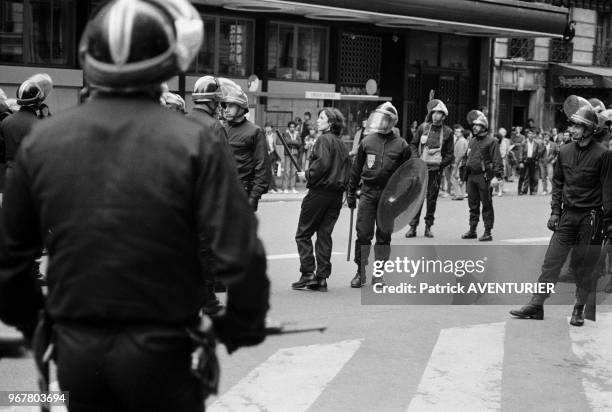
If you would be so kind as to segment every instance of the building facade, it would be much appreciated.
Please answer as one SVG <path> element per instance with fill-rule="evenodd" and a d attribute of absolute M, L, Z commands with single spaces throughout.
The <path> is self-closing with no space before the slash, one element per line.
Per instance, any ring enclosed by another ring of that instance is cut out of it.
<path fill-rule="evenodd" d="M 345 134 L 350 137 L 371 110 L 383 101 L 391 100 L 400 112 L 400 128 L 404 136 L 412 121 L 424 121 L 426 103 L 432 96 L 443 100 L 449 108 L 449 123 L 465 123 L 465 115 L 471 108 L 479 108 L 490 114 L 507 113 L 496 106 L 500 102 L 507 105 L 508 95 L 525 105 L 527 114 L 550 96 L 545 92 L 547 67 L 546 58 L 521 62 L 494 58 L 511 41 L 494 39 L 520 36 L 543 45 L 550 37 L 562 34 L 568 10 L 553 4 L 512 0 L 490 0 L 486 2 L 471 0 L 415 0 L 410 2 L 350 0 L 321 0 L 290 2 L 271 0 L 192 0 L 204 19 L 204 44 L 187 75 L 178 77 L 169 82 L 170 88 L 183 94 L 190 106 L 189 93 L 198 77 L 207 74 L 231 78 L 249 92 L 252 119 L 261 124 L 267 122 L 284 129 L 288 121 L 309 111 L 315 116 L 318 109 L 326 105 L 338 107 L 347 116 L 348 124 Z M 19 84 L 30 75 L 42 71 L 50 73 L 56 87 L 47 102 L 53 112 L 78 104 L 79 92 L 84 85 L 78 61 L 78 40 L 89 17 L 105 0 L 0 0 L 0 87 L 13 97 Z M 518 18 L 506 19 L 510 12 Z"/>
<path fill-rule="evenodd" d="M 525 126 L 529 118 L 533 119 L 537 127 L 547 129 L 555 127 L 561 130 L 568 128 L 562 108 L 563 102 L 567 96 L 575 94 L 588 98 L 594 97 L 612 105 L 612 1 L 561 1 L 551 0 L 545 2 L 552 5 L 569 7 L 569 19 L 575 22 L 573 37 L 567 41 L 559 37 L 543 38 L 498 38 L 495 42 L 494 77 L 492 94 L 494 98 L 492 124 L 497 127 Z"/>

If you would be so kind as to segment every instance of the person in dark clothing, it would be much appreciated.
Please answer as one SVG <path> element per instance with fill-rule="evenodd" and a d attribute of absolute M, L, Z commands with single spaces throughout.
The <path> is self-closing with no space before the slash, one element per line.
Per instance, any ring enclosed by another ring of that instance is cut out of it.
<path fill-rule="evenodd" d="M 488 121 L 485 115 L 477 110 L 472 110 L 467 117 L 468 122 L 472 127 L 474 136 L 468 146 L 467 170 L 468 176 L 466 184 L 466 190 L 468 195 L 469 215 L 469 231 L 462 235 L 462 239 L 473 239 L 477 238 L 476 228 L 480 217 L 480 206 L 482 202 L 482 215 L 485 231 L 478 241 L 491 241 L 494 222 L 494 212 L 492 200 L 492 189 L 489 183 L 493 177 L 502 178 L 503 174 L 503 164 L 497 140 L 488 134 Z"/>
<path fill-rule="evenodd" d="M 527 140 L 523 143 L 519 165 L 520 171 L 520 176 L 518 186 L 518 194 L 527 194 L 528 191 L 531 196 L 537 194 L 538 182 L 538 172 L 540 157 L 541 156 L 543 147 L 535 139 L 537 132 L 535 129 L 527 129 Z"/>
<path fill-rule="evenodd" d="M 347 195 L 347 203 L 350 208 L 356 208 L 356 194 L 360 181 L 362 182 L 360 199 L 356 223 L 356 231 L 355 254 L 354 261 L 357 265 L 357 273 L 351 281 L 351 287 L 358 288 L 362 287 L 366 281 L 365 267 L 368 261 L 372 238 L 376 235 L 376 242 L 374 250 L 376 260 L 387 260 L 390 252 L 389 247 L 391 239 L 391 233 L 383 232 L 376 223 L 376 233 L 374 229 L 377 218 L 377 211 L 379 199 L 386 184 L 397 168 L 410 158 L 411 152 L 409 147 L 404 139 L 395 135 L 392 130 L 397 122 L 397 110 L 389 101 L 379 106 L 369 117 L 364 138 L 359 146 L 351 171 Z M 372 284 L 384 283 L 384 279 L 380 277 L 373 277 Z"/>
<path fill-rule="evenodd" d="M 20 107 L 19 111 L 5 118 L 0 125 L 0 134 L 5 143 L 5 158 L 7 170 L 13 167 L 17 151 L 22 141 L 30 132 L 33 127 L 39 120 L 37 113 L 39 107 L 51 91 L 52 87 L 52 82 L 50 77 L 46 74 L 38 74 L 28 79 L 21 84 L 17 92 L 17 103 Z"/>
<path fill-rule="evenodd" d="M 2 132 L 2 121 L 11 114 L 9 109 L 4 100 L 0 97 L 0 193 L 4 192 L 4 185 L 6 169 L 6 150 L 5 141 Z"/>
<path fill-rule="evenodd" d="M 204 412 L 204 384 L 191 371 L 195 345 L 187 331 L 201 325 L 200 311 L 206 289 L 200 250 L 208 247 L 214 260 L 213 274 L 231 284 L 225 312 L 212 320 L 215 336 L 231 351 L 263 341 L 269 293 L 265 253 L 256 233 L 257 222 L 234 168 L 219 155 L 223 144 L 196 123 L 159 105 L 160 83 L 189 68 L 204 35 L 200 15 L 187 0 L 164 2 L 143 0 L 109 2 L 86 26 L 81 44 L 81 61 L 85 78 L 93 91 L 86 103 L 41 122 L 23 141 L 9 179 L 0 218 L 0 319 L 32 338 L 39 310 L 46 308 L 46 315 L 53 323 L 54 354 L 60 389 L 70 392 L 70 411 L 136 411 L 167 410 Z M 44 245 L 49 251 L 48 288 L 46 302 L 28 270 Z M 109 29 L 119 15 L 127 20 Z"/>
<path fill-rule="evenodd" d="M 215 116 L 222 95 L 219 84 L 216 78 L 212 76 L 203 76 L 196 81 L 192 95 L 194 106 L 190 113 L 186 117 L 200 124 L 207 135 L 212 134 L 215 138 L 215 140 L 220 142 L 223 147 L 223 153 L 226 158 L 227 163 L 235 167 L 231 150 L 227 142 L 228 138 L 225 128 Z M 207 314 L 217 314 L 223 307 L 219 300 L 215 295 L 215 291 L 224 292 L 227 288 L 220 282 L 215 280 L 210 269 L 213 265 L 209 250 L 202 250 L 202 260 L 208 264 L 202 266 L 205 271 L 207 289 L 203 311 Z"/>
<path fill-rule="evenodd" d="M 590 104 L 583 105 L 575 102 L 583 99 L 570 95 L 564 104 L 565 113 L 570 123 L 569 130 L 573 142 L 561 146 L 554 168 L 551 213 L 547 226 L 553 232 L 543 263 L 538 283 L 553 285 L 557 283 L 563 265 L 571 249 L 572 251 L 570 266 L 573 270 L 576 287 L 576 300 L 569 323 L 574 326 L 582 326 L 584 322 L 584 308 L 593 284 L 593 272 L 600 254 L 603 234 L 612 237 L 612 154 L 593 139 L 593 132 L 597 124 L 597 117 Z M 535 293 L 528 304 L 517 310 L 509 311 L 514 316 L 526 319 L 543 319 L 544 315 L 543 304 L 550 293 Z"/>
<path fill-rule="evenodd" d="M 598 124 L 594 132 L 593 137 L 594 140 L 602 145 L 604 148 L 609 149 L 610 147 L 610 142 L 612 135 L 609 124 L 612 122 L 612 110 L 606 109 L 604 104 L 598 99 L 589 99 L 589 101 L 592 105 L 597 115 L 598 119 Z"/>
<path fill-rule="evenodd" d="M 309 168 L 306 172 L 302 172 L 307 181 L 308 192 L 302 202 L 301 211 L 297 231 L 295 237 L 300 258 L 300 269 L 301 275 L 298 281 L 292 284 L 293 289 L 306 288 L 323 292 L 327 291 L 327 279 L 331 273 L 332 233 L 342 207 L 342 197 L 347 186 L 351 164 L 348 151 L 340 137 L 344 124 L 344 117 L 338 109 L 328 107 L 321 110 L 317 122 L 317 128 L 322 134 L 317 140 L 313 148 L 309 163 Z M 316 266 L 311 238 L 316 231 L 317 237 L 315 246 L 316 258 Z"/>
<path fill-rule="evenodd" d="M 228 141 L 233 153 L 239 177 L 253 209 L 257 211 L 259 201 L 262 195 L 267 192 L 269 185 L 269 163 L 266 138 L 263 130 L 245 117 L 248 112 L 248 99 L 243 90 L 234 82 L 225 78 L 218 78 L 222 93 L 221 103 L 224 118 L 227 122 Z"/>
<path fill-rule="evenodd" d="M 436 206 L 443 172 L 446 167 L 452 164 L 454 156 L 453 130 L 443 123 L 448 115 L 448 109 L 442 101 L 435 99 L 428 102 L 428 114 L 425 122 L 419 126 L 411 142 L 412 157 L 421 157 L 428 165 L 428 184 L 426 198 L 425 237 L 434 238 L 431 229 L 434 223 Z M 405 237 L 410 238 L 416 236 L 416 231 L 420 218 L 422 205 L 417 214 L 410 223 L 410 228 Z"/>

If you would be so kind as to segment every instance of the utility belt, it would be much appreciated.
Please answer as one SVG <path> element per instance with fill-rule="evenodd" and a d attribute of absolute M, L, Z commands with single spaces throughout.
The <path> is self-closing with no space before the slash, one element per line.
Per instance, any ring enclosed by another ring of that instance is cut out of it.
<path fill-rule="evenodd" d="M 569 207 L 567 206 L 562 208 L 562 215 L 567 212 L 582 215 L 589 215 L 589 223 L 591 228 L 590 243 L 593 244 L 600 244 L 603 240 L 605 227 L 603 219 L 603 211 L 601 207 L 597 208 L 591 208 Z"/>
<path fill-rule="evenodd" d="M 363 189 L 375 190 L 380 191 L 385 189 L 386 184 L 378 184 L 366 182 L 363 182 L 362 189 L 363 192 Z"/>
<path fill-rule="evenodd" d="M 137 324 L 133 325 L 134 329 L 139 328 L 146 328 L 157 329 L 166 327 L 179 331 L 183 329 L 186 335 L 192 342 L 193 350 L 191 354 L 190 371 L 201 383 L 205 400 L 209 395 L 218 393 L 220 370 L 218 359 L 216 353 L 216 344 L 217 340 L 213 332 L 213 324 L 209 316 L 201 315 L 199 324 L 191 327 L 171 327 L 163 325 L 147 325 Z M 46 311 L 40 310 L 39 319 L 33 338 L 33 353 L 38 373 L 38 384 L 40 393 L 49 393 L 49 372 L 51 360 L 55 360 L 56 335 L 53 321 Z M 71 327 L 95 328 L 95 325 L 78 321 L 62 321 L 60 325 Z M 50 404 L 41 403 L 41 412 L 50 412 Z M 131 325 L 125 325 L 124 329 L 129 330 Z M 114 323 L 112 327 L 118 327 Z"/>

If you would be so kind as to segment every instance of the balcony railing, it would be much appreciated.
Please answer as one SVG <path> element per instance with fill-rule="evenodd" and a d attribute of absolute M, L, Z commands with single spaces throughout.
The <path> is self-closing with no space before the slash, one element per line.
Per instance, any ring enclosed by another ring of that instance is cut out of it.
<path fill-rule="evenodd" d="M 549 48 L 550 52 L 549 61 L 553 62 L 564 63 L 571 63 L 572 59 L 573 51 L 573 43 L 564 41 L 560 39 L 551 39 Z"/>
<path fill-rule="evenodd" d="M 534 39 L 528 38 L 512 38 L 509 43 L 508 52 L 508 58 L 514 59 L 519 58 L 526 60 L 533 60 L 534 54 L 534 49 L 535 43 Z"/>
<path fill-rule="evenodd" d="M 600 66 L 612 67 L 612 48 L 608 46 L 595 45 L 593 51 L 593 65 Z"/>

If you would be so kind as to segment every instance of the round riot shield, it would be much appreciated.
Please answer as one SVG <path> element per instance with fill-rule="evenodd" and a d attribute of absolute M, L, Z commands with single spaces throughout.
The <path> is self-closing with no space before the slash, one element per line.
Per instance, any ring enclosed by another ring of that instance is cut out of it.
<path fill-rule="evenodd" d="M 428 172 L 426 164 L 423 160 L 414 158 L 407 161 L 395 171 L 387 183 L 380 197 L 377 213 L 377 225 L 384 232 L 391 233 L 399 231 L 405 228 L 416 215 L 420 209 L 424 200 L 427 190 Z"/>

